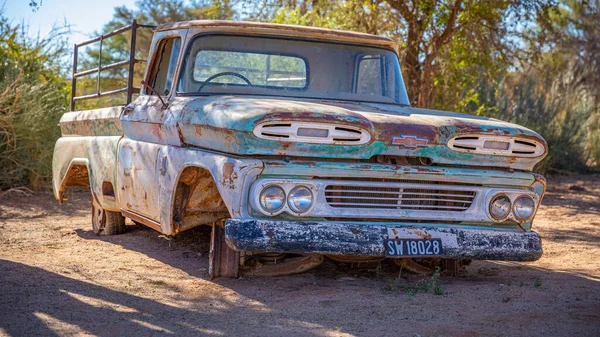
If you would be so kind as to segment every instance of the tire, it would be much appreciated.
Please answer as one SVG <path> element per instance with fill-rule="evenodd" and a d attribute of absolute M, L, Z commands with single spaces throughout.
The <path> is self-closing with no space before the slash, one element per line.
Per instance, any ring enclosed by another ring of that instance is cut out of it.
<path fill-rule="evenodd" d="M 116 212 L 104 210 L 99 204 L 93 196 L 92 198 L 92 229 L 95 234 L 102 236 L 121 234 L 126 231 L 125 219 L 120 212 Z"/>
<path fill-rule="evenodd" d="M 240 252 L 231 249 L 225 242 L 225 233 L 221 223 L 214 223 L 212 227 L 210 248 L 209 257 L 209 273 L 210 279 L 213 279 L 221 277 L 228 278 L 239 278 Z"/>

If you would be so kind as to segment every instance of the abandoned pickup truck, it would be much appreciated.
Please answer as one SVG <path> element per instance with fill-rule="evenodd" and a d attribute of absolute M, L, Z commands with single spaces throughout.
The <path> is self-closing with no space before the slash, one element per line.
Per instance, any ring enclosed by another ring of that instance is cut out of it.
<path fill-rule="evenodd" d="M 53 186 L 56 199 L 64 201 L 66 187 L 89 186 L 92 196 L 92 229 L 101 236 L 125 232 L 125 217 L 170 236 L 203 224 L 212 226 L 209 266 L 211 277 L 236 277 L 244 272 L 271 275 L 300 272 L 319 265 L 325 258 L 346 262 L 380 261 L 387 258 L 409 270 L 430 270 L 433 266 L 454 269 L 463 261 L 474 259 L 533 261 L 542 255 L 541 237 L 531 229 L 533 219 L 545 191 L 545 179 L 531 170 L 547 153 L 547 143 L 537 133 L 520 126 L 488 118 L 410 107 L 400 68 L 398 45 L 390 39 L 359 33 L 296 26 L 230 21 L 195 21 L 168 23 L 155 28 L 134 23 L 129 26 L 75 46 L 99 42 L 116 34 L 131 32 L 130 59 L 79 72 L 75 58 L 71 111 L 60 120 L 62 136 L 56 143 L 53 160 Z M 77 78 L 117 67 L 129 67 L 128 87 L 103 93 L 99 85 L 95 94 L 77 96 Z M 136 89 L 133 82 L 134 64 L 146 61 L 135 59 L 136 30 L 150 27 L 154 32 L 143 80 Z M 127 93 L 127 103 L 121 106 L 76 112 L 75 105 L 82 100 L 114 94 Z"/>

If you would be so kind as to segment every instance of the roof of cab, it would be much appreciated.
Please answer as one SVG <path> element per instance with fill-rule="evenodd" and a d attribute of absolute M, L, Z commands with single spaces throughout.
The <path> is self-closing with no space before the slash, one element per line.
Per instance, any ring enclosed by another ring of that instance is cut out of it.
<path fill-rule="evenodd" d="M 266 35 L 330 41 L 335 42 L 342 42 L 369 45 L 390 48 L 394 50 L 398 53 L 399 47 L 397 43 L 386 37 L 356 32 L 303 26 L 280 24 L 251 22 L 245 21 L 212 20 L 195 20 L 189 21 L 175 22 L 163 24 L 157 27 L 156 31 L 161 31 L 177 29 L 197 29 L 201 32 L 220 33 L 242 33 L 246 35 Z"/>

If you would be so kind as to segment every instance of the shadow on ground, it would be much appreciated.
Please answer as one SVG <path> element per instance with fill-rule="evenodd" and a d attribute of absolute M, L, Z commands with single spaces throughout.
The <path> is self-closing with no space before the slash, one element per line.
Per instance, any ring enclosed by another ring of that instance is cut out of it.
<path fill-rule="evenodd" d="M 12 336 L 53 336 L 78 334 L 84 332 L 99 336 L 206 335 L 227 335 L 322 336 L 331 334 L 342 321 L 345 332 L 356 335 L 398 335 L 399 331 L 429 335 L 462 335 L 495 334 L 522 335 L 524 331 L 532 331 L 529 322 L 537 320 L 555 320 L 559 327 L 548 324 L 536 326 L 534 330 L 541 335 L 558 335 L 578 332 L 584 335 L 596 335 L 599 331 L 598 297 L 588 298 L 590 293 L 597 297 L 598 282 L 576 275 L 537 270 L 521 265 L 501 265 L 490 262 L 483 262 L 473 267 L 486 272 L 455 279 L 444 279 L 445 296 L 437 296 L 430 294 L 406 294 L 401 287 L 392 288 L 382 279 L 365 279 L 361 277 L 342 282 L 312 274 L 282 278 L 245 280 L 217 280 L 214 286 L 222 289 L 216 294 L 202 294 L 201 290 L 187 301 L 166 303 L 70 278 L 35 267 L 0 259 L 0 286 L 2 290 L 0 301 L 0 331 Z M 558 284 L 568 284 L 571 290 L 566 299 L 552 295 Z M 233 303 L 228 296 L 232 291 L 247 299 L 245 304 Z M 494 316 L 481 321 L 481 312 L 494 311 Z M 410 320 L 410 326 L 401 327 L 404 320 Z M 532 278 L 532 269 L 538 277 Z M 465 307 L 465 297 L 469 298 Z"/>
<path fill-rule="evenodd" d="M 67 277 L 35 267 L 0 259 L 0 269 L 2 293 L 0 300 L 0 336 L 3 332 L 11 336 L 52 336 L 77 334 L 85 332 L 99 336 L 121 336 L 126 335 L 145 336 L 170 334 L 188 336 L 213 335 L 251 335 L 258 332 L 256 322 L 269 320 L 270 313 L 259 309 L 249 315 L 250 307 L 234 307 L 225 296 L 221 299 L 208 298 L 195 300 L 204 301 L 205 307 L 200 310 L 180 307 L 175 304 L 167 304 Z M 251 320 L 250 325 L 226 324 L 233 318 L 243 313 Z M 268 330 L 275 335 L 284 335 L 283 330 L 278 332 L 276 326 L 271 325 Z M 321 334 L 311 333 L 309 328 L 302 333 L 306 336 L 316 336 Z"/>
<path fill-rule="evenodd" d="M 139 253 L 183 271 L 189 275 L 221 287 L 263 306 L 260 311 L 228 304 L 229 309 L 197 319 L 193 318 L 186 323 L 231 334 L 240 323 L 231 317 L 237 316 L 252 322 L 261 322 L 263 328 L 274 326 L 267 335 L 327 335 L 326 331 L 334 331 L 340 322 L 345 322 L 343 331 L 358 335 L 395 335 L 394 330 L 390 330 L 390 321 L 410 320 L 411 326 L 406 332 L 428 335 L 475 335 L 486 334 L 523 335 L 523 331 L 552 335 L 569 334 L 597 335 L 600 331 L 600 314 L 593 309 L 600 305 L 600 278 L 583 273 L 561 272 L 540 268 L 531 263 L 475 261 L 464 275 L 457 278 L 441 277 L 444 296 L 435 296 L 432 290 L 421 294 L 422 284 L 432 282 L 431 277 L 399 275 L 397 270 L 390 262 L 382 268 L 359 268 L 355 265 L 327 263 L 316 269 L 300 275 L 271 278 L 254 278 L 237 280 L 223 279 L 208 281 L 207 264 L 209 228 L 199 228 L 183 233 L 168 241 L 152 230 L 137 226 L 121 237 L 99 237 L 88 231 L 77 231 L 80 238 L 108 242 Z M 177 319 L 173 319 L 165 329 L 187 332 L 180 327 Z M 159 305 L 159 309 L 177 316 L 181 310 Z M 246 325 L 245 334 L 263 331 L 253 324 Z M 534 331 L 530 322 L 536 320 L 552 321 L 556 324 L 535 325 Z M 571 233 L 570 240 L 586 233 Z M 230 325 L 214 320 L 229 320 Z M 215 298 L 219 303 L 219 294 L 215 294 Z"/>
<path fill-rule="evenodd" d="M 542 204 L 546 206 L 558 206 L 562 208 L 565 214 L 577 215 L 582 212 L 587 213 L 600 215 L 600 195 L 598 187 L 600 184 L 600 175 L 583 176 L 586 180 L 578 180 L 571 177 L 561 177 L 549 178 L 548 184 L 548 188 L 544 197 Z"/>
<path fill-rule="evenodd" d="M 152 229 L 141 225 L 127 225 L 128 231 L 124 234 L 116 236 L 98 236 L 90 230 L 83 230 L 79 229 L 75 230 L 78 236 L 86 240 L 97 240 L 121 246 L 125 249 L 141 253 L 151 258 L 183 271 L 191 276 L 208 279 L 208 256 L 210 241 L 211 228 L 207 226 L 203 226 L 191 229 L 183 232 L 174 237 L 167 237 Z"/>
<path fill-rule="evenodd" d="M 67 194 L 68 200 L 61 205 L 53 196 L 51 191 L 45 191 L 25 196 L 21 195 L 7 195 L 0 199 L 0 220 L 31 219 L 44 217 L 51 214 L 54 215 L 59 214 L 73 216 L 90 216 L 91 202 L 89 190 L 79 189 L 70 189 Z M 31 202 L 23 202 L 23 200 L 28 200 Z"/>
<path fill-rule="evenodd" d="M 3 200 L 0 209 L 6 211 L 5 241 L 5 259 L 0 259 L 0 335 L 19 336 L 57 336 L 87 333 L 99 336 L 207 335 L 290 336 L 372 335 L 376 336 L 421 335 L 563 335 L 600 336 L 600 280 L 595 269 L 588 267 L 572 268 L 568 263 L 577 262 L 578 254 L 558 268 L 552 263 L 572 246 L 583 250 L 597 246 L 600 236 L 585 229 L 596 227 L 597 195 L 574 193 L 552 190 L 544 203 L 555 211 L 585 215 L 591 220 L 584 224 L 546 227 L 548 247 L 564 244 L 561 249 L 535 263 L 516 263 L 475 261 L 461 278 L 441 277 L 442 295 L 419 291 L 425 283 L 434 281 L 429 277 L 398 277 L 398 270 L 389 265 L 385 268 L 361 268 L 351 265 L 327 264 L 304 274 L 285 277 L 207 280 L 209 228 L 196 228 L 169 239 L 144 226 L 130 226 L 127 234 L 110 237 L 98 237 L 89 230 L 89 194 L 73 195 L 78 201 L 59 208 L 50 196 L 17 200 Z M 53 222 L 52 218 L 36 219 L 38 210 L 48 214 L 79 215 L 69 231 L 77 235 L 55 237 L 51 226 L 34 225 L 42 221 Z M 70 273 L 72 277 L 61 275 L 73 263 L 81 263 L 98 273 Z M 28 225 L 49 235 L 35 241 L 20 230 Z M 26 247 L 49 244 L 39 251 L 51 257 L 41 263 Z M 108 258 L 101 266 L 93 260 L 115 254 L 124 256 L 116 265 Z M 146 282 L 158 273 L 172 278 L 173 282 L 156 283 Z M 53 248 L 51 240 L 62 240 L 63 245 Z M 69 254 L 85 254 L 83 259 L 71 259 Z M 133 281 L 134 286 L 109 287 Z M 123 264 L 136 264 L 137 268 L 121 268 Z M 13 214 L 23 213 L 22 218 L 12 218 Z M 19 258 L 29 264 L 18 263 Z M 99 279 L 86 276 L 95 274 Z M 570 215 L 564 219 L 577 219 Z"/>

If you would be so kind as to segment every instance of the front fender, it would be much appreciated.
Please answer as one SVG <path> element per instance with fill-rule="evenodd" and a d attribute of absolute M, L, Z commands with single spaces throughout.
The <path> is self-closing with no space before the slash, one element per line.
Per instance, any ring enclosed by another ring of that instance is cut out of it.
<path fill-rule="evenodd" d="M 248 214 L 246 195 L 250 184 L 263 169 L 263 164 L 261 160 L 237 158 L 202 150 L 169 146 L 165 146 L 159 151 L 157 165 L 159 192 L 160 215 L 162 232 L 169 235 L 174 231 L 173 216 L 173 208 L 176 189 L 180 174 L 188 167 L 196 167 L 208 170 L 211 174 L 222 198 L 232 218 L 242 218 Z"/>

